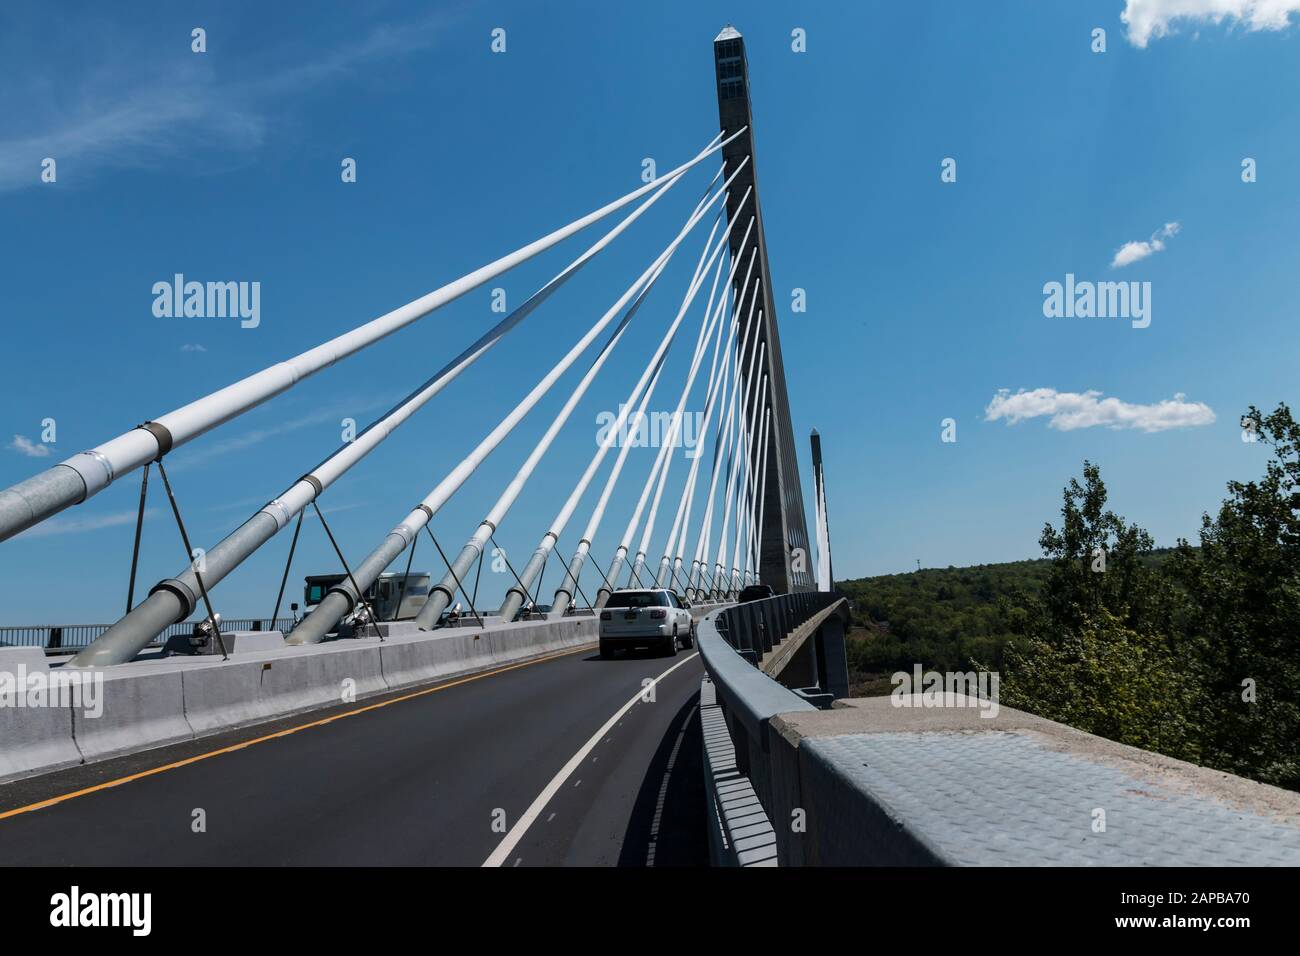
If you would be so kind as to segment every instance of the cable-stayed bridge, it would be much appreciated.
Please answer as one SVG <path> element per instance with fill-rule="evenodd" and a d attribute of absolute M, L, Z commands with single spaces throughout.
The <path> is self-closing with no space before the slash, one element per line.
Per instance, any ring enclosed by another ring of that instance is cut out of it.
<path fill-rule="evenodd" d="M 1277 815 L 1286 798 L 1143 759 L 1140 753 L 997 707 L 967 684 L 943 711 L 891 709 L 889 701 L 833 707 L 849 693 L 844 644 L 847 604 L 832 592 L 827 498 L 819 438 L 814 436 L 815 546 L 806 520 L 758 186 L 755 125 L 743 36 L 729 26 L 713 41 L 719 131 L 670 171 L 364 325 L 147 421 L 0 492 L 0 542 L 139 475 L 139 515 L 152 495 L 163 495 L 184 547 L 184 563 L 136 599 L 138 526 L 126 614 L 78 646 L 0 650 L 3 667 L 23 668 L 69 696 L 56 707 L 0 710 L 0 829 L 9 863 L 268 863 L 557 864 L 774 863 L 1195 862 L 1198 850 L 1163 839 L 1169 829 L 1191 828 L 1279 863 L 1300 858 L 1296 824 Z M 267 490 L 268 502 L 213 545 L 192 540 L 166 468 L 171 453 L 372 347 L 498 277 L 580 235 L 584 247 L 518 306 L 319 463 Z M 622 291 L 574 335 L 553 365 L 502 403 L 499 421 L 417 501 L 398 508 L 367 550 L 340 548 L 318 503 L 336 483 L 417 414 L 435 414 L 440 393 L 467 369 L 511 347 L 510 333 L 661 204 L 678 203 L 682 215 Z M 476 600 L 478 571 L 524 490 L 544 470 L 566 480 L 552 520 L 495 608 Z M 604 653 L 602 624 L 630 612 L 609 603 L 616 590 L 668 591 L 692 621 L 655 642 L 673 661 Z M 222 581 L 271 542 L 286 541 L 287 560 L 267 626 L 233 628 L 219 618 Z M 525 431 L 534 443 L 483 515 L 456 512 L 468 536 L 447 550 L 429 528 L 509 436 Z M 301 621 L 279 623 L 299 535 L 306 516 L 318 517 L 338 560 Z M 580 402 L 601 393 L 620 411 L 593 453 L 581 460 L 552 453 Z M 655 329 L 636 375 L 612 376 L 607 366 L 634 323 Z M 670 409 L 665 437 L 643 456 L 619 435 L 642 426 L 657 401 Z M 1074 839 L 1098 801 L 1120 808 L 1120 837 L 1089 842 Z M 676 455 L 686 415 L 698 415 L 705 452 L 692 458 Z M 923 768 L 956 764 L 969 784 L 958 795 Z M 188 821 L 195 808 L 226 825 L 197 841 Z M 663 279 L 673 261 L 688 263 L 689 281 L 674 289 Z M 618 531 L 612 554 L 593 551 L 601 527 Z M 438 569 L 426 580 L 411 577 L 417 550 Z M 542 590 L 549 562 L 564 569 L 553 589 Z M 549 399 L 561 402 L 549 419 L 536 412 Z M 636 504 L 620 514 L 618 488 Z M 1055 811 L 1078 802 L 1079 820 Z"/>

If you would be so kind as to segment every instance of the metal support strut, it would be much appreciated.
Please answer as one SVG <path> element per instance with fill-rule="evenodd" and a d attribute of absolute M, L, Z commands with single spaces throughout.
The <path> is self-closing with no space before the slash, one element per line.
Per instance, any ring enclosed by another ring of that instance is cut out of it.
<path fill-rule="evenodd" d="M 486 628 L 483 620 L 477 611 L 472 600 L 451 565 L 431 529 L 426 523 L 425 528 L 438 551 L 440 556 L 455 580 L 456 586 L 469 603 L 471 612 L 480 628 Z"/>
<path fill-rule="evenodd" d="M 363 592 L 358 586 L 351 570 L 326 521 L 315 499 L 311 503 L 322 526 L 353 587 L 357 592 L 357 600 L 366 607 L 377 636 L 382 643 L 384 639 L 378 627 L 380 622 L 378 615 L 373 606 L 365 597 Z"/>
<path fill-rule="evenodd" d="M 224 660 L 229 660 L 228 652 L 205 584 L 198 563 L 194 558 L 194 553 L 180 512 L 160 454 L 156 461 L 181 536 L 182 542 L 189 560 L 205 606 L 208 612 L 208 619 Z"/>

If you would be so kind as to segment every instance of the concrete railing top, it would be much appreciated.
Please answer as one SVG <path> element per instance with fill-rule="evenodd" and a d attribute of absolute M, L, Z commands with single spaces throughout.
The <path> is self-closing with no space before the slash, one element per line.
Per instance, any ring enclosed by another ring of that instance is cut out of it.
<path fill-rule="evenodd" d="M 836 701 L 835 708 L 809 714 L 800 709 L 773 718 L 771 750 L 787 752 L 791 759 L 770 764 L 796 773 L 800 805 L 807 811 L 809 837 L 790 847 L 793 861 L 824 864 L 1056 865 L 1300 865 L 1300 794 L 1128 746 L 1011 708 L 990 708 L 989 700 L 957 694 L 940 705 L 920 694 Z M 786 793 L 790 788 L 778 786 L 768 792 Z"/>

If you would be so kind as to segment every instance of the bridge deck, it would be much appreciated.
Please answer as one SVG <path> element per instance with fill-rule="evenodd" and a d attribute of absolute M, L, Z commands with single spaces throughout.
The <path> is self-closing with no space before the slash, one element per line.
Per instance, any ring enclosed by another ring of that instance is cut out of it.
<path fill-rule="evenodd" d="M 502 809 L 511 828 L 567 761 L 650 679 L 681 663 L 655 687 L 655 702 L 637 702 L 566 780 L 519 842 L 504 865 L 707 864 L 707 841 L 697 704 L 702 668 L 695 655 L 666 658 L 628 656 L 607 661 L 588 649 L 440 685 L 416 698 L 409 689 L 362 702 L 363 706 L 394 701 L 319 725 L 321 718 L 359 711 L 347 705 L 0 786 L 0 841 L 5 865 L 480 865 L 503 839 L 492 827 L 494 810 Z M 109 787 L 104 784 L 252 740 L 261 742 Z M 101 788 L 50 807 L 3 818 L 6 811 L 94 786 Z M 192 832 L 192 813 L 206 811 L 206 833 Z M 311 724 L 304 729 L 266 740 L 270 733 Z"/>

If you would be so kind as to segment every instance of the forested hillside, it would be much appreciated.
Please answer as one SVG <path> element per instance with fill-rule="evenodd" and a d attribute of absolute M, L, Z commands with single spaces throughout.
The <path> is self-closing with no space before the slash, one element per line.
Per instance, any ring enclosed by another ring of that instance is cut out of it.
<path fill-rule="evenodd" d="M 837 582 L 836 587 L 854 602 L 855 629 L 849 650 L 851 676 L 859 682 L 921 664 L 924 668 L 946 671 L 970 668 L 972 659 L 995 669 L 1001 666 L 1003 645 L 1015 634 L 1014 623 L 1020 620 L 1028 599 L 1038 597 L 1053 567 L 1049 558 L 956 568 L 931 569 Z M 1154 569 L 1175 552 L 1168 547 L 1145 554 L 1143 562 Z"/>
<path fill-rule="evenodd" d="M 1071 478 L 1064 491 L 1059 527 L 1047 523 L 1039 540 L 1044 559 L 962 568 L 935 569 L 837 583 L 856 602 L 858 622 L 847 647 L 854 694 L 889 693 L 889 674 L 920 666 L 939 671 L 995 670 L 1001 674 L 1001 703 L 1126 743 L 1292 789 L 1300 789 L 1300 427 L 1285 404 L 1266 416 L 1252 407 L 1243 419 L 1244 433 L 1266 445 L 1273 455 L 1259 479 L 1228 482 L 1227 495 L 1215 512 L 1203 514 L 1198 546 L 1183 541 L 1159 551 L 1146 531 L 1107 508 L 1107 492 L 1098 466 L 1084 461 L 1083 480 Z"/>

